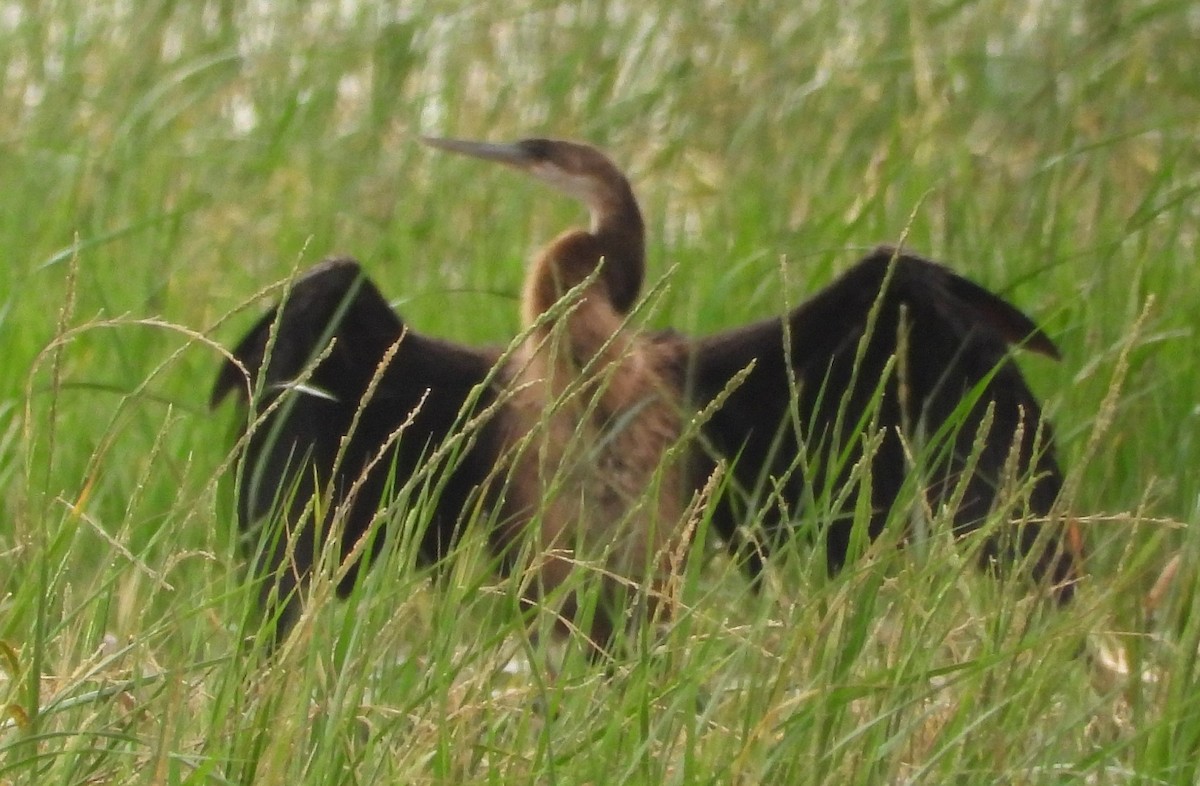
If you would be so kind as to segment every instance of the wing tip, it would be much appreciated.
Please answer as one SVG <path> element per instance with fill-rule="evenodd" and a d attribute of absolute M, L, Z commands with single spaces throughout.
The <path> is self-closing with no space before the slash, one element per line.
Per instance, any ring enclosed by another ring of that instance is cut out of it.
<path fill-rule="evenodd" d="M 1025 338 L 1019 345 L 1028 350 L 1045 356 L 1060 362 L 1063 358 L 1061 351 L 1056 344 L 1042 329 L 1036 327 L 1035 331 Z"/>
<path fill-rule="evenodd" d="M 217 409 L 230 394 L 234 390 L 240 388 L 239 381 L 244 379 L 244 373 L 231 361 L 226 359 L 221 368 L 214 383 L 209 396 L 208 407 L 211 411 Z"/>

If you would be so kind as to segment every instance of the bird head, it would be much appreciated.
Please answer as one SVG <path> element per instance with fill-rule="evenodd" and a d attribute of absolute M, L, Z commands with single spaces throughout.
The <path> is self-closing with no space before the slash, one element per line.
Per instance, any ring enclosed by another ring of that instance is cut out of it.
<path fill-rule="evenodd" d="M 539 138 L 524 139 L 514 143 L 494 143 L 445 138 L 423 137 L 422 141 L 434 148 L 503 164 L 531 175 L 554 189 L 583 203 L 591 213 L 591 231 L 598 232 L 606 216 L 627 199 L 632 199 L 631 189 L 624 175 L 606 155 L 590 145 L 570 141 Z"/>

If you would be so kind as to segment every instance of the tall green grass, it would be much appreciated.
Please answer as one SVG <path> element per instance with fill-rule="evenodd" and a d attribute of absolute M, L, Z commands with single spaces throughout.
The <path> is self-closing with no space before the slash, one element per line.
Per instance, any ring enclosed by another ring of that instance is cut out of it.
<path fill-rule="evenodd" d="M 0 708 L 0 783 L 1178 783 L 1194 781 L 1200 738 L 1195 581 L 1199 481 L 1196 263 L 1200 228 L 1200 18 L 1186 2 L 848 2 L 674 3 L 343 4 L 97 3 L 0 4 Z M 660 645 L 604 674 L 570 656 L 555 680 L 509 666 L 519 624 L 510 590 L 490 577 L 475 542 L 436 586 L 394 554 L 368 576 L 349 603 L 321 609 L 273 661 L 238 643 L 257 626 L 243 579 L 225 467 L 238 416 L 205 408 L 219 356 L 270 300 L 254 294 L 328 254 L 355 254 L 419 330 L 467 342 L 494 342 L 517 331 L 516 294 L 530 250 L 579 218 L 577 209 L 518 179 L 424 150 L 420 133 L 503 139 L 542 134 L 590 139 L 628 167 L 648 217 L 651 277 L 678 266 L 657 319 L 688 331 L 710 331 L 773 313 L 829 280 L 872 244 L 900 239 L 1013 299 L 1059 339 L 1065 361 L 1025 360 L 1031 383 L 1046 399 L 1093 553 L 1078 604 L 1048 615 L 1015 584 L 989 582 L 943 537 L 922 553 L 879 550 L 832 580 L 802 542 L 756 597 L 720 558 L 696 563 L 683 586 L 684 609 Z M 1114 677 L 1078 655 L 1084 638 L 1103 635 L 1156 680 Z M 1149 620 L 1139 600 L 1167 556 L 1186 557 L 1166 606 Z"/>

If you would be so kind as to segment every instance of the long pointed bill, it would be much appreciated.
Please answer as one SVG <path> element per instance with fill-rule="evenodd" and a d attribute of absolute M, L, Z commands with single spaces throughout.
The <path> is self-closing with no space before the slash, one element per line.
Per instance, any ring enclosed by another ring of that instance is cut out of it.
<path fill-rule="evenodd" d="M 500 163 L 523 169 L 527 169 L 534 159 L 520 144 L 503 144 L 434 137 L 421 137 L 421 141 L 430 146 L 442 150 Z"/>

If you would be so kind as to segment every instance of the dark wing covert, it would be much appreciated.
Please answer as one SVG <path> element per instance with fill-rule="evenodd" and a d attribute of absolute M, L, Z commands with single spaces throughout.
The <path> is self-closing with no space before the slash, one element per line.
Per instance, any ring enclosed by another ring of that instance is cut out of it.
<path fill-rule="evenodd" d="M 935 263 L 882 246 L 786 317 L 767 320 L 699 339 L 692 344 L 688 384 L 695 407 L 710 403 L 738 371 L 755 362 L 755 368 L 702 429 L 709 453 L 699 469 L 702 476 L 718 458 L 731 462 L 731 487 L 718 502 L 713 522 L 755 575 L 761 571 L 763 557 L 778 547 L 808 510 L 829 511 L 822 525 L 830 570 L 839 569 L 851 548 L 852 520 L 859 494 L 838 495 L 869 450 L 870 538 L 878 536 L 912 472 L 900 434 L 920 453 L 922 484 L 932 511 L 951 503 L 956 532 L 964 533 L 978 527 L 1005 495 L 1004 487 L 1024 482 L 1025 504 L 1006 511 L 1012 520 L 1025 522 L 1006 543 L 991 542 L 983 557 L 1024 556 L 1039 548 L 1031 560 L 1034 575 L 1053 584 L 1060 599 L 1069 599 L 1077 574 L 1078 536 L 1068 523 L 1039 541 L 1043 524 L 1033 521 L 1050 515 L 1063 484 L 1051 433 L 1035 397 L 1008 352 L 1015 344 L 1057 359 L 1057 347 L 1028 317 L 999 297 Z M 763 526 L 748 530 L 742 524 L 756 518 Z M 864 448 L 864 434 L 874 435 L 871 448 Z M 797 393 L 795 410 L 791 409 L 793 383 Z M 980 431 L 990 410 L 990 427 Z"/>
<path fill-rule="evenodd" d="M 284 300 L 256 323 L 232 352 L 250 376 L 228 359 L 219 373 L 212 395 L 213 406 L 235 391 L 244 405 L 257 389 L 248 423 L 254 424 L 245 446 L 237 491 L 239 524 L 245 532 L 256 532 L 264 520 L 276 526 L 273 537 L 251 537 L 255 576 L 275 577 L 262 583 L 263 606 L 281 605 L 279 636 L 291 626 L 299 609 L 294 591 L 306 581 L 327 529 L 340 517 L 342 554 L 348 554 L 386 502 L 422 469 L 424 480 L 411 489 L 413 499 L 427 497 L 429 521 L 417 544 L 419 559 L 429 563 L 443 557 L 456 540 L 464 509 L 495 463 L 485 429 L 431 467 L 427 462 L 452 433 L 458 433 L 469 401 L 477 412 L 492 400 L 489 389 L 479 389 L 495 363 L 496 355 L 407 332 L 402 321 L 354 260 L 338 259 L 324 262 L 297 280 Z M 349 592 L 358 569 L 356 563 L 339 586 L 339 593 Z M 314 496 L 323 502 L 319 522 L 312 515 Z M 290 537 L 280 537 L 285 528 L 298 530 Z M 382 373 L 379 367 L 396 347 Z M 400 430 L 391 448 L 380 452 Z"/>

